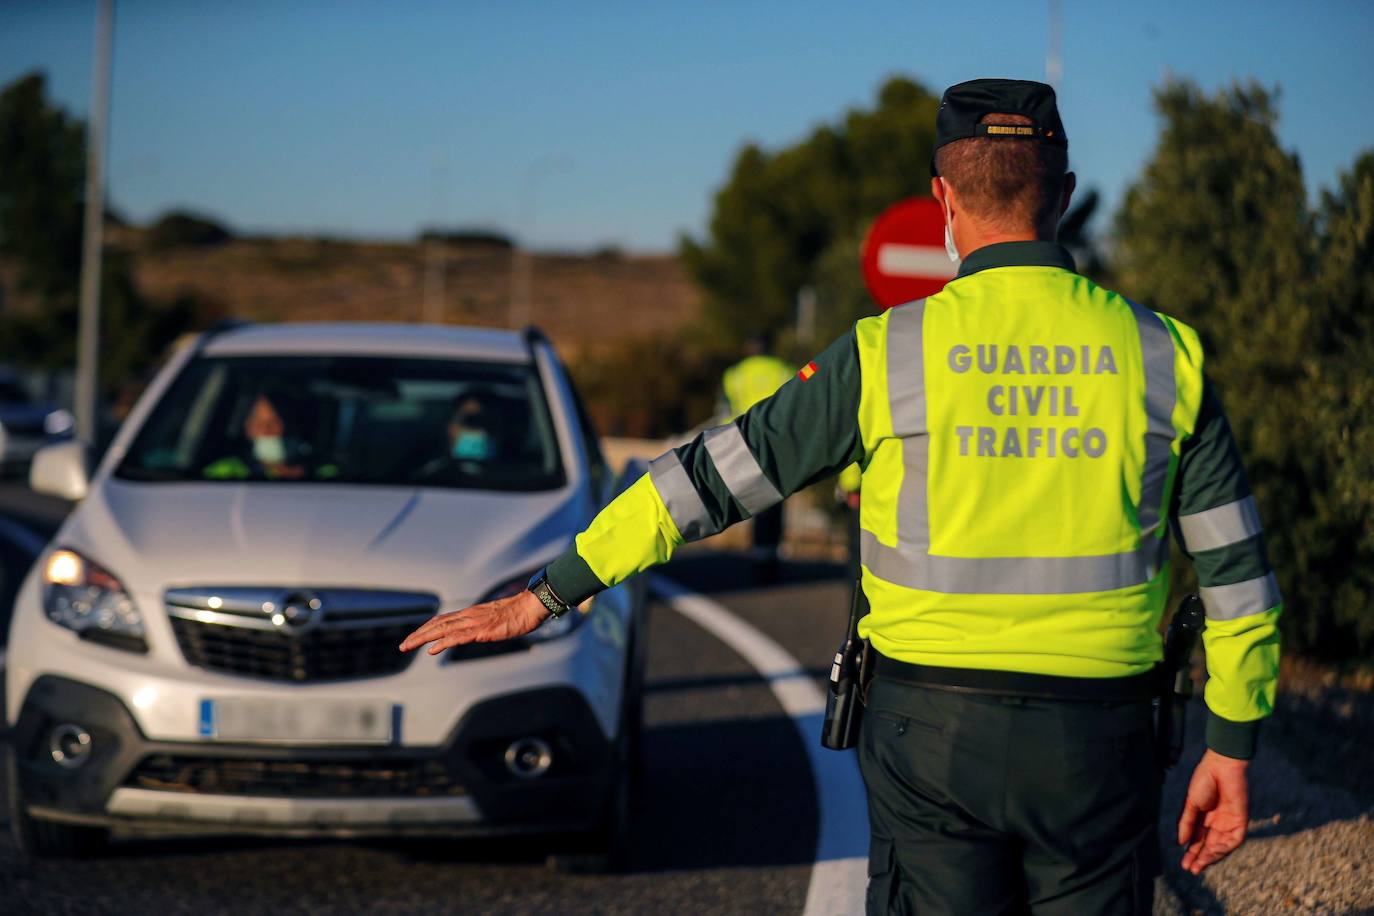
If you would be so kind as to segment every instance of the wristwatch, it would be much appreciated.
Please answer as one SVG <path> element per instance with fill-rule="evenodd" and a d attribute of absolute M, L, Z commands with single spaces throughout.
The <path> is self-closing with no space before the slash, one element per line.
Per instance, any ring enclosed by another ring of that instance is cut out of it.
<path fill-rule="evenodd" d="M 537 572 L 530 580 L 527 587 L 541 602 L 555 619 L 560 618 L 572 610 L 572 606 L 559 597 L 550 586 L 547 579 L 547 566 Z"/>

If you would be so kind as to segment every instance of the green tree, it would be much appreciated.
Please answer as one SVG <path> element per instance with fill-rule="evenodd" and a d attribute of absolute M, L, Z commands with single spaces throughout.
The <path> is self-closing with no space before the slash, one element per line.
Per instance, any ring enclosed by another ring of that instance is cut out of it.
<path fill-rule="evenodd" d="M 874 110 L 851 109 L 838 124 L 818 126 L 806 140 L 773 154 L 749 144 L 738 154 L 726 185 L 717 193 L 707 240 L 682 239 L 682 259 L 707 296 L 703 319 L 710 334 L 732 348 L 752 334 L 778 331 L 791 322 L 799 289 L 817 281 L 818 264 L 827 256 L 838 261 L 843 255 L 830 253 L 834 247 L 858 249 L 855 240 L 883 208 L 904 197 L 929 193 L 929 166 L 938 98 L 911 80 L 894 77 L 880 89 Z"/>
<path fill-rule="evenodd" d="M 1320 311 L 1321 353 L 1311 366 L 1311 380 L 1304 390 L 1312 411 L 1320 420 L 1313 431 L 1319 438 L 1327 488 L 1316 500 L 1325 527 L 1332 623 L 1336 634 L 1353 634 L 1353 645 L 1367 653 L 1374 645 L 1374 454 L 1374 286 L 1374 152 L 1364 152 L 1348 173 L 1342 175 L 1334 192 L 1325 192 L 1317 219 L 1320 225 L 1315 304 Z"/>
<path fill-rule="evenodd" d="M 571 373 L 602 435 L 661 438 L 690 429 L 710 417 L 715 408 L 721 374 L 729 359 L 696 328 L 687 328 L 683 333 L 650 335 L 622 341 L 614 347 L 582 354 L 571 365 Z"/>
<path fill-rule="evenodd" d="M 34 368 L 54 369 L 74 364 L 84 200 L 85 125 L 47 101 L 45 76 L 36 72 L 20 78 L 0 91 L 0 256 L 13 269 L 16 297 L 0 296 L 0 351 L 6 358 Z M 142 297 L 134 280 L 132 260 L 126 252 L 108 249 L 103 253 L 101 379 L 107 395 L 145 372 L 179 334 L 203 325 L 218 312 L 212 305 L 185 297 L 166 303 Z M 27 307 L 16 307 L 21 298 Z"/>
<path fill-rule="evenodd" d="M 798 357 L 837 336 L 858 319 L 876 311 L 860 273 L 860 249 L 864 235 L 881 210 L 906 197 L 929 195 L 930 163 L 938 98 L 907 78 L 893 78 L 880 89 L 875 108 L 850 110 L 838 123 L 821 126 L 802 142 L 772 154 L 750 144 L 737 157 L 727 184 L 718 192 L 707 241 L 683 239 L 682 254 L 688 268 L 706 294 L 705 326 L 726 350 L 736 349 L 743 338 L 762 332 L 775 332 L 786 343 L 794 343 L 783 329 L 791 324 L 798 294 L 803 285 L 815 288 L 818 310 L 814 342 L 795 342 Z M 1063 221 L 1060 234 L 1091 274 L 1101 266 L 1085 227 L 1097 207 L 1097 194 L 1089 189 Z"/>
<path fill-rule="evenodd" d="M 1334 656 L 1371 648 L 1367 581 L 1356 568 L 1354 503 L 1336 486 L 1342 463 L 1333 429 L 1359 429 L 1369 421 L 1339 407 L 1352 383 L 1357 345 L 1331 328 L 1334 315 L 1353 323 L 1361 309 L 1352 299 L 1361 256 L 1368 274 L 1368 229 L 1361 240 L 1355 226 L 1370 213 L 1361 210 L 1357 179 L 1327 203 L 1326 241 L 1319 245 L 1297 157 L 1281 148 L 1276 136 L 1276 94 L 1254 84 L 1236 85 L 1208 96 L 1188 82 L 1174 82 L 1156 92 L 1156 104 L 1164 122 L 1159 142 L 1140 179 L 1129 189 L 1117 218 L 1113 273 L 1121 290 L 1189 323 L 1200 332 L 1207 354 L 1206 370 L 1224 399 L 1266 523 L 1267 540 L 1286 595 L 1285 634 L 1289 646 Z M 1345 252 L 1319 268 L 1321 247 Z"/>
<path fill-rule="evenodd" d="M 80 256 L 85 145 L 83 124 L 46 102 L 46 82 L 43 74 L 33 73 L 18 79 L 0 92 L 0 255 L 15 263 L 18 289 L 50 300 L 75 294 Z"/>
<path fill-rule="evenodd" d="M 150 249 L 158 251 L 187 247 L 210 247 L 230 241 L 233 237 L 231 232 L 217 221 L 196 213 L 174 210 L 162 215 L 148 228 L 145 243 Z"/>

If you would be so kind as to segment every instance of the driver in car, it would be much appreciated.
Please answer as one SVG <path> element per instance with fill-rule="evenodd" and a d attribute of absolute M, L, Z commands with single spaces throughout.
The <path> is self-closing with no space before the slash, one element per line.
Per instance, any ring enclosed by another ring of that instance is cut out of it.
<path fill-rule="evenodd" d="M 254 479 L 299 480 L 307 476 L 299 438 L 290 434 L 301 424 L 288 422 L 288 418 L 294 419 L 291 410 L 291 402 L 281 394 L 263 391 L 256 396 L 243 424 L 245 450 L 216 460 L 203 469 L 202 474 L 207 479 L 232 480 Z M 338 467 L 332 464 L 321 464 L 309 475 L 316 479 L 325 479 L 337 475 Z"/>
<path fill-rule="evenodd" d="M 484 464 L 497 457 L 495 412 L 478 394 L 468 393 L 455 399 L 447 428 L 446 453 L 428 462 L 420 468 L 419 475 L 426 478 L 446 475 L 454 469 L 467 470 L 463 465 Z"/>

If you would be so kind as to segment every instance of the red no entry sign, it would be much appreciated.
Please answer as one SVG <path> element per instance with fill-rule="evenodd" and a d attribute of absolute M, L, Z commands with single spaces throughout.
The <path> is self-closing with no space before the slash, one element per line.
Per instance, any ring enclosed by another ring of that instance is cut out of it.
<path fill-rule="evenodd" d="M 865 238 L 861 252 L 862 270 L 868 290 L 882 310 L 936 293 L 957 273 L 958 265 L 949 260 L 944 244 L 944 218 L 942 208 L 932 197 L 915 197 L 898 202 L 880 214 Z"/>

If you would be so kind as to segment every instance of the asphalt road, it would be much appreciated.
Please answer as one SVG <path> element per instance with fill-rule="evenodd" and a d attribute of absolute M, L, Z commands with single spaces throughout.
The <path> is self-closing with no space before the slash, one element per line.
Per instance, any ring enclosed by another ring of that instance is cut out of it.
<path fill-rule="evenodd" d="M 653 605 L 645 715 L 645 796 L 636 816 L 634 852 L 628 873 L 610 876 L 567 876 L 545 866 L 545 849 L 531 842 L 322 842 L 209 839 L 117 842 L 102 860 L 24 864 L 0 823 L 0 913 L 361 913 L 799 913 L 806 902 L 821 810 L 802 738 L 758 673 L 734 651 L 665 604 Z M 1166 877 L 1160 883 L 1155 913 L 1374 913 L 1374 872 L 1367 860 L 1374 843 L 1374 810 L 1367 792 L 1352 796 L 1329 777 L 1313 779 L 1314 770 L 1274 740 L 1252 767 L 1252 837 L 1239 853 L 1198 880 L 1177 870 L 1179 851 L 1165 843 Z M 838 566 L 791 564 L 780 583 L 761 588 L 747 563 L 735 555 L 697 552 L 667 568 L 673 579 L 700 591 L 777 642 L 820 681 L 843 625 L 849 591 Z M 0 517 L 51 532 L 63 507 L 0 481 Z M 1184 762 L 1166 781 L 1161 832 L 1171 831 L 1192 765 L 1201 751 L 1202 708 L 1195 701 L 1190 716 L 1191 736 Z M 0 602 L 29 559 L 0 533 Z M 1281 709 L 1269 734 L 1286 733 Z"/>
<path fill-rule="evenodd" d="M 528 842 L 316 842 L 251 839 L 131 840 L 117 842 L 101 860 L 25 864 L 19 860 L 6 832 L 0 834 L 0 911 L 7 913 L 324 913 L 454 911 L 468 913 L 800 913 L 805 901 L 816 844 L 819 811 L 802 741 L 765 683 L 744 659 L 664 604 L 653 605 L 644 735 L 645 794 L 636 816 L 634 852 L 628 873 L 611 876 L 566 876 L 547 867 L 542 846 Z M 735 556 L 699 555 L 674 565 L 671 576 L 706 591 L 779 642 L 820 677 L 843 627 L 847 590 L 837 566 L 793 564 L 774 588 L 755 589 L 750 565 Z M 0 484 L 0 513 L 50 532 L 61 507 L 43 503 L 9 481 Z M 26 559 L 12 547 L 0 548 L 0 588 L 21 576 Z"/>

